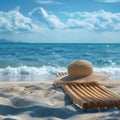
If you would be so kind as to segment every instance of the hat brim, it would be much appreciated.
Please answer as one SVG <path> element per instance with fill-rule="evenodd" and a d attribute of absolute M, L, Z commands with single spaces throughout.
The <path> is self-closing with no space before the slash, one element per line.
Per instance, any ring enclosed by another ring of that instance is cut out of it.
<path fill-rule="evenodd" d="M 68 82 L 66 83 L 71 82 L 92 82 L 96 81 L 96 82 L 109 80 L 107 75 L 103 73 L 95 72 L 94 72 L 88 76 L 84 77 L 73 77 L 69 76 L 67 72 L 60 72 L 62 73 L 58 73 L 56 79 L 55 78 L 55 83 L 64 83 Z"/>

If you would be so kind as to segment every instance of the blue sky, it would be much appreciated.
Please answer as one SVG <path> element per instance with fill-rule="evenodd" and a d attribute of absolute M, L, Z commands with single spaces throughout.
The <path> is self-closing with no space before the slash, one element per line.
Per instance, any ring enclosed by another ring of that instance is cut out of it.
<path fill-rule="evenodd" d="M 83 43 L 114 43 L 112 42 L 120 43 L 120 0 L 0 0 L 0 39 L 5 39 L 15 41 L 27 42 L 48 43 Z"/>

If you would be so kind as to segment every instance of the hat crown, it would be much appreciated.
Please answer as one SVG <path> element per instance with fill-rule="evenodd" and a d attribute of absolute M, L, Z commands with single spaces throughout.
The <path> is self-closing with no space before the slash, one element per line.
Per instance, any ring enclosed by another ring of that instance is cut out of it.
<path fill-rule="evenodd" d="M 93 72 L 93 68 L 91 63 L 89 61 L 83 60 L 77 60 L 73 62 L 68 65 L 68 75 L 74 77 L 85 77 L 89 75 Z"/>

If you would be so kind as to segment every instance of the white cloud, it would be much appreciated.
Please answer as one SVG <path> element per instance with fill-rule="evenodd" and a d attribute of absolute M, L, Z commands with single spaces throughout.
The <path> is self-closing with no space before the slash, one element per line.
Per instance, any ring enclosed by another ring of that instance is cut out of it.
<path fill-rule="evenodd" d="M 31 18 L 27 17 L 20 13 L 19 9 L 21 8 L 17 7 L 16 9 L 6 12 L 0 11 L 0 32 L 6 32 L 6 31 L 10 32 L 15 31 L 13 32 L 26 31 L 31 32 L 36 31 L 40 31 L 40 27 L 45 27 L 45 25 L 50 29 L 77 29 L 89 31 L 96 31 L 102 32 L 106 31 L 111 32 L 119 32 L 120 30 L 120 13 L 112 13 L 104 10 L 100 10 L 92 12 L 77 12 L 71 13 L 63 12 L 62 14 L 65 16 L 67 16 L 67 18 L 66 22 L 63 23 L 57 16 L 53 14 L 49 14 L 46 10 L 41 7 L 36 8 L 29 13 L 30 16 L 31 14 Z M 33 21 L 33 17 L 38 18 Z"/>
<path fill-rule="evenodd" d="M 16 9 L 6 12 L 2 11 L 0 11 L 0 33 L 5 32 L 21 32 L 19 31 L 24 32 L 24 31 L 28 32 L 31 32 L 39 30 L 39 27 L 37 25 L 33 24 L 31 19 L 27 17 L 26 17 L 20 13 L 19 9 L 21 8 L 17 7 Z"/>
<path fill-rule="evenodd" d="M 120 31 L 120 13 L 114 13 L 108 12 L 104 10 L 98 10 L 100 11 L 88 12 L 80 12 L 68 13 L 66 12 L 61 14 L 67 15 L 68 17 L 67 24 L 66 24 L 67 26 L 65 27 L 69 28 L 84 29 L 92 31 L 102 31 L 100 32 L 109 31 L 113 31 L 117 32 Z"/>
<path fill-rule="evenodd" d="M 120 13 L 112 13 L 104 10 L 100 10 L 91 12 L 78 12 L 70 13 L 66 12 L 62 12 L 60 13 L 68 19 L 65 20 L 67 21 L 63 23 L 56 15 L 52 14 L 48 14 L 48 12 L 44 9 L 40 7 L 38 8 L 36 8 L 31 12 L 29 14 L 37 18 L 40 23 L 41 21 L 43 25 L 43 22 L 48 28 L 53 29 L 78 29 L 90 31 L 96 31 L 102 32 L 106 31 L 110 32 L 112 31 L 116 32 L 120 31 Z"/>
<path fill-rule="evenodd" d="M 67 27 L 73 29 L 81 29 L 90 30 L 91 31 L 92 30 L 94 26 L 92 24 L 88 23 L 85 21 L 77 20 L 73 19 L 69 19 L 67 22 Z"/>
<path fill-rule="evenodd" d="M 39 18 L 37 19 L 47 25 L 50 29 L 59 29 L 64 28 L 65 25 L 57 18 L 58 17 L 52 14 L 48 14 L 46 10 L 41 7 L 37 8 L 34 9 L 34 10 L 29 13 L 31 15 L 37 18 Z"/>
<path fill-rule="evenodd" d="M 44 9 L 40 7 L 35 9 L 28 14 L 32 16 L 27 17 L 20 13 L 19 8 L 19 7 L 15 9 L 7 12 L 0 11 L 0 33 L 4 32 L 5 34 L 0 34 L 0 38 L 8 39 L 11 40 L 16 41 L 20 41 L 24 42 L 24 38 L 26 39 L 25 42 L 76 42 L 120 42 L 120 13 L 113 13 L 103 10 L 96 11 L 92 12 L 77 12 L 71 13 L 63 12 L 60 14 L 64 15 L 60 18 L 65 17 L 66 19 L 64 23 L 55 14 L 51 14 Z M 6 34 L 8 33 L 6 32 L 10 32 L 13 34 Z M 29 31 L 34 33 L 29 33 Z M 22 33 L 21 35 L 21 31 L 23 31 Z"/>

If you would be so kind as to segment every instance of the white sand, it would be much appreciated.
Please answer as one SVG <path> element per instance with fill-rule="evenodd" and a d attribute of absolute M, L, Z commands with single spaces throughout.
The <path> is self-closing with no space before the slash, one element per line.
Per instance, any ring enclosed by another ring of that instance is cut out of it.
<path fill-rule="evenodd" d="M 72 104 L 71 103 L 69 97 L 62 90 L 62 89 L 53 85 L 52 82 L 36 83 L 28 82 L 30 83 L 24 82 L 23 83 L 17 82 L 1 82 L 0 85 L 0 120 L 49 120 L 58 120 L 62 119 L 73 120 L 120 120 L 120 110 L 119 110 L 112 108 L 107 110 L 103 110 L 100 112 L 96 110 L 90 110 L 86 112 L 83 111 L 79 108 Z M 102 82 L 101 84 L 103 84 L 108 87 L 114 92 L 120 95 L 120 79 L 119 81 L 115 80 L 111 80 L 111 81 Z"/>

